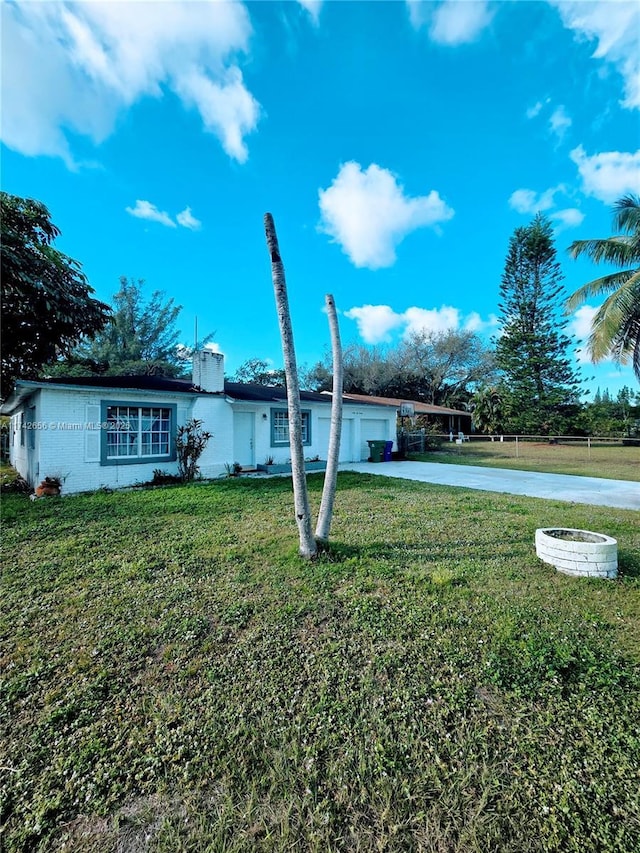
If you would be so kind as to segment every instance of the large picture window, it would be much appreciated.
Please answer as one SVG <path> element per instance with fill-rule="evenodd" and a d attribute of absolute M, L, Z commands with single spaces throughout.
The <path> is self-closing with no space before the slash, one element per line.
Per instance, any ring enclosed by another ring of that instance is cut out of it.
<path fill-rule="evenodd" d="M 170 461 L 176 458 L 174 437 L 175 431 L 176 409 L 175 405 L 158 406 L 148 406 L 125 403 L 113 403 L 107 402 L 102 405 L 103 438 L 101 458 L 103 464 L 139 463 L 143 462 Z"/>
<path fill-rule="evenodd" d="M 280 446 L 288 446 L 290 442 L 289 435 L 288 409 L 271 409 L 271 446 L 275 447 Z M 303 445 L 307 446 L 311 444 L 311 414 L 310 410 L 302 410 L 302 437 Z"/>

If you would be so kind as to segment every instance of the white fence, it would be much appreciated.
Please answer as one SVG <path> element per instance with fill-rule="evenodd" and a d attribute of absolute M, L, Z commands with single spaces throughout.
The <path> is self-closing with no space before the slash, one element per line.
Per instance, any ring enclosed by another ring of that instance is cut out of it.
<path fill-rule="evenodd" d="M 525 435 L 481 435 L 457 433 L 445 433 L 437 434 L 424 430 L 404 431 L 399 437 L 399 446 L 404 445 L 407 453 L 421 453 L 436 449 L 454 451 L 458 453 L 478 451 L 487 455 L 520 458 L 535 458 L 545 455 L 545 450 L 556 446 L 560 451 L 572 449 L 574 455 L 587 459 L 597 456 L 600 449 L 618 447 L 636 447 L 640 455 L 640 438 L 610 437 L 557 436 Z"/>

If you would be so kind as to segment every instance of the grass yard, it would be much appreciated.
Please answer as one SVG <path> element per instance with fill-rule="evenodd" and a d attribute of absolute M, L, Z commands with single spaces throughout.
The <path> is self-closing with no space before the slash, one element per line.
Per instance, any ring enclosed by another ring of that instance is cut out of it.
<path fill-rule="evenodd" d="M 331 549 L 312 565 L 298 560 L 290 479 L 245 479 L 31 502 L 21 495 L 3 496 L 2 670 L 3 674 L 3 848 L 8 853 L 138 851 L 225 853 L 229 851 L 428 851 L 626 853 L 640 849 L 640 527 L 637 513 L 341 473 Z M 614 535 L 618 540 L 621 576 L 616 582 L 564 577 L 537 560 L 533 544 L 535 528 L 554 525 L 586 528 Z M 312 504 L 318 510 L 322 477 L 309 476 Z"/>
<path fill-rule="evenodd" d="M 595 444 L 589 449 L 585 440 L 578 442 L 568 442 L 555 445 L 539 442 L 519 441 L 517 447 L 514 441 L 504 442 L 476 441 L 472 440 L 461 445 L 444 443 L 439 451 L 411 454 L 411 460 L 546 472 L 635 481 L 640 483 L 640 448 L 611 444 Z"/>

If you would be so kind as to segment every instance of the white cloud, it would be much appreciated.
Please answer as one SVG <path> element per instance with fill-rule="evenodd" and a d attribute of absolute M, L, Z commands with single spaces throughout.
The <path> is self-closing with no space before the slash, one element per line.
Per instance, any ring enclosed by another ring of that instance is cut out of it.
<path fill-rule="evenodd" d="M 342 165 L 336 178 L 326 190 L 319 190 L 319 203 L 321 214 L 320 230 L 329 235 L 339 244 L 355 266 L 375 269 L 391 266 L 396 260 L 395 248 L 411 232 L 423 226 L 434 226 L 451 218 L 455 214 L 434 189 L 428 195 L 412 198 L 405 195 L 403 188 L 391 172 L 373 163 L 364 172 L 357 162 L 349 162 Z"/>
<path fill-rule="evenodd" d="M 407 9 L 409 14 L 409 18 L 412 26 L 415 30 L 419 29 L 429 21 L 432 10 L 432 4 L 424 0 L 406 0 Z"/>
<path fill-rule="evenodd" d="M 592 326 L 594 318 L 600 306 L 583 305 L 575 311 L 570 320 L 567 330 L 570 334 L 575 336 L 578 341 L 579 345 L 576 351 L 576 355 L 577 361 L 581 364 L 593 364 L 587 348 L 587 342 L 592 332 Z M 613 374 L 607 374 L 606 378 L 620 378 L 620 372 Z M 610 355 L 601 360 L 604 362 L 612 362 L 613 358 Z"/>
<path fill-rule="evenodd" d="M 482 0 L 444 0 L 436 9 L 433 15 L 430 30 L 430 36 L 433 41 L 440 44 L 453 46 L 475 41 L 483 30 L 487 27 L 493 17 L 493 13 L 489 11 L 487 3 Z"/>
<path fill-rule="evenodd" d="M 364 305 L 349 309 L 343 316 L 356 321 L 359 333 L 365 343 L 371 344 L 388 343 L 391 339 L 391 332 L 399 330 L 404 338 L 414 333 L 427 332 L 439 333 L 462 328 L 479 333 L 496 329 L 499 323 L 498 318 L 492 314 L 485 322 L 476 311 L 464 317 L 457 308 L 444 305 L 439 308 L 429 309 L 412 306 L 402 313 L 395 312 L 389 305 Z"/>
<path fill-rule="evenodd" d="M 257 102 L 244 86 L 241 70 L 234 67 L 227 70 L 220 81 L 212 80 L 195 67 L 182 74 L 176 81 L 176 91 L 186 104 L 195 106 L 199 112 L 205 128 L 219 138 L 226 153 L 241 163 L 247 162 L 248 150 L 244 142 L 244 136 L 256 126 L 259 108 Z"/>
<path fill-rule="evenodd" d="M 555 194 L 563 190 L 563 185 L 550 188 L 539 194 L 532 190 L 523 188 L 514 191 L 509 199 L 509 205 L 518 212 L 524 214 L 534 214 L 540 211 L 544 211 L 553 207 Z"/>
<path fill-rule="evenodd" d="M 186 207 L 182 212 L 178 213 L 176 217 L 178 224 L 191 230 L 200 230 L 202 222 L 193 216 L 190 207 Z"/>
<path fill-rule="evenodd" d="M 352 308 L 343 313 L 345 317 L 356 321 L 360 335 L 365 342 L 371 344 L 387 342 L 391 339 L 390 332 L 403 323 L 402 315 L 396 313 L 387 305 L 365 305 Z"/>
<path fill-rule="evenodd" d="M 529 189 L 520 189 L 511 194 L 509 205 L 519 213 L 534 215 L 539 212 L 550 211 L 556 205 L 555 196 L 560 193 L 567 195 L 566 185 L 561 184 L 555 187 L 550 188 L 539 194 Z M 573 207 L 552 211 L 548 215 L 559 223 L 556 227 L 556 231 L 581 224 L 585 215 L 577 208 Z"/>
<path fill-rule="evenodd" d="M 584 364 L 591 363 L 591 359 L 587 351 L 586 342 L 591 333 L 593 319 L 599 308 L 587 305 L 583 305 L 575 311 L 569 323 L 567 330 L 570 334 L 575 336 L 582 345 L 576 351 L 576 356 L 579 363 Z"/>
<path fill-rule="evenodd" d="M 184 362 L 187 361 L 191 361 L 193 356 L 193 344 L 178 343 L 175 348 L 175 353 L 178 359 Z M 221 353 L 220 345 L 214 342 L 208 342 L 201 348 L 206 351 L 210 351 L 216 353 Z"/>
<path fill-rule="evenodd" d="M 567 111 L 565 106 L 561 104 L 556 107 L 548 118 L 548 124 L 551 133 L 561 142 L 572 124 L 572 120 Z M 525 114 L 527 119 L 531 120 L 539 116 L 551 104 L 551 98 L 547 97 L 543 100 L 540 100 L 526 110 Z"/>
<path fill-rule="evenodd" d="M 472 312 L 464 319 L 464 329 L 470 331 L 478 333 L 495 332 L 501 323 L 499 319 L 494 313 L 490 314 L 487 320 L 483 320 L 481 316 L 476 312 Z"/>
<path fill-rule="evenodd" d="M 166 211 L 161 211 L 153 204 L 146 200 L 136 200 L 135 207 L 125 207 L 126 212 L 135 217 L 157 222 L 167 227 L 177 228 L 176 223 Z M 192 215 L 191 207 L 187 207 L 175 216 L 178 224 L 190 230 L 199 230 L 202 223 Z"/>
<path fill-rule="evenodd" d="M 475 41 L 493 18 L 493 12 L 488 9 L 489 4 L 483 0 L 444 0 L 437 4 L 423 0 L 406 0 L 411 25 L 416 30 L 429 25 L 429 34 L 432 41 L 443 45 L 454 46 Z"/>
<path fill-rule="evenodd" d="M 579 339 L 583 340 L 590 337 L 593 319 L 598 310 L 598 308 L 587 305 L 584 305 L 576 310 L 569 324 L 568 330 Z"/>
<path fill-rule="evenodd" d="M 526 110 L 526 116 L 528 119 L 532 119 L 536 117 L 541 111 L 544 105 L 542 101 L 539 101 L 531 107 Z"/>
<path fill-rule="evenodd" d="M 603 152 L 589 157 L 581 145 L 570 152 L 570 157 L 577 166 L 582 180 L 582 189 L 585 194 L 590 195 L 608 204 L 612 203 L 623 195 L 630 192 L 636 194 L 640 192 L 640 149 L 634 153 L 618 152 Z"/>
<path fill-rule="evenodd" d="M 144 200 L 137 200 L 134 208 L 126 207 L 126 212 L 135 217 L 157 222 L 165 226 L 175 228 L 176 224 L 165 211 L 161 211 L 154 205 L 148 201 Z"/>
<path fill-rule="evenodd" d="M 572 125 L 572 120 L 567 113 L 564 105 L 560 105 L 555 109 L 550 118 L 549 123 L 551 131 L 555 134 L 559 141 L 561 141 L 565 135 L 567 130 Z"/>
<path fill-rule="evenodd" d="M 564 26 L 574 31 L 578 40 L 598 41 L 592 56 L 596 59 L 602 59 L 614 65 L 623 77 L 625 86 L 625 98 L 622 103 L 626 108 L 640 108 L 640 51 L 638 47 L 638 34 L 640 30 L 640 5 L 636 2 L 608 2 L 604 0 L 593 0 L 589 2 L 564 2 L 564 0 L 548 0 L 551 4 L 557 8 Z"/>
<path fill-rule="evenodd" d="M 248 13 L 241 3 L 204 2 L 112 3 L 71 2 L 3 4 L 2 53 L 3 141 L 10 147 L 28 155 L 62 156 L 70 166 L 73 162 L 67 135 L 71 132 L 86 136 L 97 145 L 113 132 L 119 114 L 145 97 L 161 98 L 168 90 L 199 111 L 204 127 L 217 136 L 228 155 L 242 162 L 248 157 L 243 137 L 256 128 L 260 107 L 244 85 L 235 57 L 247 50 L 251 29 Z"/>
<path fill-rule="evenodd" d="M 556 227 L 556 231 L 564 230 L 565 228 L 576 227 L 582 223 L 585 217 L 583 213 L 578 208 L 567 208 L 551 212 L 551 218 L 561 223 Z"/>
<path fill-rule="evenodd" d="M 443 306 L 438 309 L 425 309 L 417 307 L 409 307 L 402 316 L 406 326 L 404 333 L 404 337 L 417 332 L 430 332 L 437 333 L 459 328 L 460 324 L 460 313 L 458 309 L 450 306 Z"/>
<path fill-rule="evenodd" d="M 513 192 L 509 199 L 509 205 L 519 213 L 529 213 L 533 210 L 537 209 L 536 204 L 537 194 L 532 190 L 523 188 Z"/>
<path fill-rule="evenodd" d="M 303 6 L 307 10 L 311 17 L 314 23 L 317 25 L 319 21 L 320 10 L 322 5 L 322 0 L 298 0 L 299 4 Z"/>

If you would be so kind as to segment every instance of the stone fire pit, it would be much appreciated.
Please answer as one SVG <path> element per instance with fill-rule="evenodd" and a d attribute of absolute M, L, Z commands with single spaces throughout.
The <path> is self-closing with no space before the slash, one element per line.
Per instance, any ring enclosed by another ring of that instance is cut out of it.
<path fill-rule="evenodd" d="M 617 540 L 606 535 L 583 530 L 566 528 L 541 528 L 536 530 L 535 540 L 537 556 L 545 562 L 555 566 L 558 571 L 574 576 L 608 578 L 617 578 Z"/>

